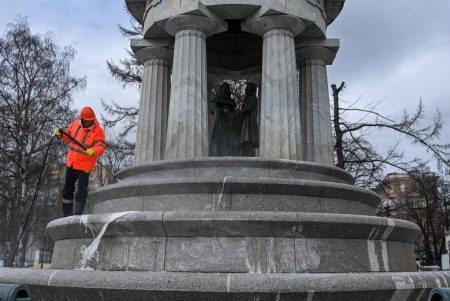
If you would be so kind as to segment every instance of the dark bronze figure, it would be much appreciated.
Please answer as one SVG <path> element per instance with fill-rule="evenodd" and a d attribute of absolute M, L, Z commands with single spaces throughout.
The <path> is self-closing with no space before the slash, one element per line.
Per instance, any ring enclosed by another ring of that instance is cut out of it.
<path fill-rule="evenodd" d="M 237 128 L 237 120 L 236 105 L 231 97 L 230 84 L 223 82 L 219 87 L 217 95 L 212 99 L 210 111 L 214 115 L 212 133 L 210 141 L 209 150 L 210 156 L 234 156 L 238 155 L 239 147 L 238 149 Z"/>
<path fill-rule="evenodd" d="M 248 156 L 252 157 L 256 156 L 256 149 L 259 148 L 259 134 L 257 120 L 258 112 L 258 100 L 256 95 L 257 89 L 257 85 L 253 83 L 248 82 L 245 89 L 245 93 L 246 93 L 240 117 L 241 117 L 241 122 L 239 139 L 240 155 L 243 156 Z"/>

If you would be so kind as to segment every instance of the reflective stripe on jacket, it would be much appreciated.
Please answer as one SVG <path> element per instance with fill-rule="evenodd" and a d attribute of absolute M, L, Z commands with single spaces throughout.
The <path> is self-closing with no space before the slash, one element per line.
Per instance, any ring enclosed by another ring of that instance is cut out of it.
<path fill-rule="evenodd" d="M 106 148 L 106 142 L 103 130 L 96 119 L 95 124 L 92 129 L 84 128 L 83 127 L 80 120 L 76 119 L 70 124 L 69 128 L 66 132 L 76 140 L 86 147 L 86 149 L 92 148 L 96 153 L 92 156 L 87 155 L 83 149 L 75 143 L 70 140 L 66 135 L 63 135 L 61 139 L 69 143 L 69 148 L 66 161 L 66 166 L 71 167 L 74 169 L 81 170 L 88 172 L 92 171 L 95 165 L 97 158 L 103 154 Z"/>

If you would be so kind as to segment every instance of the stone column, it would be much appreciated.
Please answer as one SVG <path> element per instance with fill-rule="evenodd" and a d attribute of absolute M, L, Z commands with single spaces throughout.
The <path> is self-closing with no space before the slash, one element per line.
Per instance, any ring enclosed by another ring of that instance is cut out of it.
<path fill-rule="evenodd" d="M 170 48 L 156 47 L 145 47 L 136 51 L 135 54 L 139 62 L 144 62 L 144 68 L 141 91 L 135 150 L 135 163 L 140 164 L 164 159 L 166 137 L 167 133 L 168 106 L 170 86 L 170 80 L 169 63 L 172 56 L 172 52 Z"/>
<path fill-rule="evenodd" d="M 259 153 L 260 157 L 301 160 L 300 113 L 298 99 L 298 86 L 296 78 L 296 63 L 294 37 L 305 29 L 305 23 L 300 19 L 292 16 L 282 15 L 259 17 L 249 26 L 250 30 L 263 36 L 263 52 L 261 98 L 260 137 L 260 146 Z"/>
<path fill-rule="evenodd" d="M 305 47 L 298 50 L 297 53 L 299 63 L 300 83 L 300 100 L 301 122 L 303 145 L 303 155 L 302 160 L 326 164 L 330 165 L 334 165 L 333 141 L 332 136 L 329 95 L 326 64 L 334 58 L 336 52 L 324 47 Z"/>
<path fill-rule="evenodd" d="M 181 15 L 168 19 L 163 26 L 167 31 L 175 36 L 174 54 L 173 63 L 167 136 L 165 155 L 166 159 L 187 159 L 208 156 L 208 108 L 206 50 L 206 37 L 218 28 L 217 22 L 211 18 L 195 15 Z"/>

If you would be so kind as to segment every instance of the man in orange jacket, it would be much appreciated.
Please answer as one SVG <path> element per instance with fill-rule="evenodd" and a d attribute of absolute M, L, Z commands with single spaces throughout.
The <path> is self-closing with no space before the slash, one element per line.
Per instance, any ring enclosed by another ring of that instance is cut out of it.
<path fill-rule="evenodd" d="M 89 177 L 96 163 L 96 159 L 103 154 L 106 148 L 106 144 L 104 132 L 99 123 L 92 108 L 88 106 L 81 110 L 79 119 L 74 120 L 66 131 L 60 129 L 56 129 L 55 134 L 60 139 L 69 143 L 69 149 L 67 154 L 65 183 L 62 194 L 63 198 L 63 210 L 64 216 L 79 215 L 83 214 L 83 212 L 88 194 Z M 75 143 L 68 136 L 72 137 L 78 142 L 83 145 L 85 149 Z M 78 180 L 77 191 L 74 198 L 75 184 Z"/>

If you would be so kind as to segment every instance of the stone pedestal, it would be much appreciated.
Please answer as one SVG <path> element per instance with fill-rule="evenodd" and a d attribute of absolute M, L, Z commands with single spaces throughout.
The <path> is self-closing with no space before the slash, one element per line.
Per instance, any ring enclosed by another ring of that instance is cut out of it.
<path fill-rule="evenodd" d="M 444 285 L 450 281 L 449 273 L 417 273 L 414 255 L 414 243 L 419 232 L 418 227 L 410 222 L 375 216 L 375 210 L 380 200 L 378 195 L 368 190 L 352 186 L 352 177 L 341 169 L 322 164 L 274 159 L 248 158 L 196 158 L 191 160 L 157 161 L 128 168 L 118 173 L 119 183 L 106 186 L 91 194 L 92 214 L 59 219 L 51 222 L 46 228 L 55 243 L 52 261 L 52 270 L 0 269 L 0 282 L 17 282 L 29 285 L 36 299 L 49 300 L 120 300 L 125 297 L 129 300 L 313 300 L 421 300 L 432 287 Z M 89 270 L 73 270 L 82 267 Z"/>
<path fill-rule="evenodd" d="M 329 94 L 326 65 L 330 58 L 334 58 L 335 52 L 323 47 L 305 47 L 297 51 L 299 64 L 300 82 L 300 102 L 301 122 L 302 150 L 302 160 L 332 165 L 334 165 L 333 143 L 332 136 Z"/>

